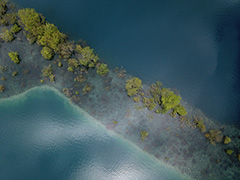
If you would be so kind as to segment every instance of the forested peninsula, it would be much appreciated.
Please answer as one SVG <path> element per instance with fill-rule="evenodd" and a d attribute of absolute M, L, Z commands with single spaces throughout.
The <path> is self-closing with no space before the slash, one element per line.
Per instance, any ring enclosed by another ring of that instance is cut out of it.
<path fill-rule="evenodd" d="M 209 118 L 200 111 L 181 99 L 179 92 L 165 87 L 158 81 L 149 86 L 145 85 L 140 78 L 130 75 L 122 68 L 109 69 L 107 64 L 103 63 L 92 47 L 82 40 L 76 42 L 68 40 L 67 35 L 63 33 L 52 23 L 48 22 L 43 15 L 30 8 L 18 9 L 14 4 L 0 0 L 0 69 L 0 99 L 16 95 L 37 86 L 47 86 L 55 88 L 68 97 L 71 102 L 77 105 L 102 123 L 108 129 L 121 135 L 158 159 L 170 165 L 194 179 L 226 179 L 226 178 L 235 179 L 240 178 L 240 130 L 236 126 L 220 124 Z"/>

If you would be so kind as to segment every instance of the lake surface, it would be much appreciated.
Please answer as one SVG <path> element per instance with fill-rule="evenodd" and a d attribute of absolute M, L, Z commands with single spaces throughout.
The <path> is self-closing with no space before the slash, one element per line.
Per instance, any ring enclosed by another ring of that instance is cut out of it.
<path fill-rule="evenodd" d="M 119 1 L 109 0 L 67 0 L 23 0 L 19 1 L 15 0 L 16 3 L 22 7 L 32 7 L 43 14 L 50 22 L 54 23 L 63 31 L 69 35 L 71 39 L 77 40 L 81 38 L 87 41 L 111 67 L 122 66 L 130 73 L 143 79 L 145 83 L 150 84 L 157 80 L 162 81 L 165 86 L 178 89 L 184 100 L 197 107 L 211 117 L 222 122 L 239 124 L 240 114 L 238 110 L 240 103 L 240 73 L 239 69 L 240 63 L 239 35 L 240 9 L 240 1 L 234 0 L 204 0 L 200 1 L 196 0 L 184 0 L 180 2 L 176 0 L 169 1 L 163 0 L 123 0 Z"/>
<path fill-rule="evenodd" d="M 22 95 L 5 100 L 0 100 L 0 179 L 3 180 L 96 180 L 182 180 L 187 179 L 173 169 L 161 163 L 129 142 L 121 138 L 115 134 L 106 130 L 101 124 L 75 106 L 69 104 L 68 98 L 62 97 L 52 90 L 42 89 L 38 88 Z"/>

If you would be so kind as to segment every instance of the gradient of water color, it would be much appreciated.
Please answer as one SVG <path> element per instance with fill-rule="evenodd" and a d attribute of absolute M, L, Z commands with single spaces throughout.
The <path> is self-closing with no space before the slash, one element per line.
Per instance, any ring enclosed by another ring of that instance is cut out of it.
<path fill-rule="evenodd" d="M 44 89 L 36 89 L 18 97 L 0 101 L 0 174 L 0 179 L 9 180 L 81 180 L 163 180 L 183 180 L 188 178 L 183 176 L 172 168 L 165 165 L 127 141 L 121 138 L 115 134 L 106 130 L 101 124 L 75 106 L 69 104 L 68 100 L 62 97 L 53 91 Z"/>

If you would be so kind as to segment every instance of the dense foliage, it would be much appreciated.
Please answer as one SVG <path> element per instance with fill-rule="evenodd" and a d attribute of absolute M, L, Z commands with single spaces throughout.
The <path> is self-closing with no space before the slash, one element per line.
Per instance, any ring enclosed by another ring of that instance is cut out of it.
<path fill-rule="evenodd" d="M 128 96 L 130 96 L 130 97 L 137 94 L 142 88 L 142 82 L 139 78 L 135 77 L 133 78 L 131 78 L 126 81 L 126 85 L 125 85 L 127 92 Z"/>
<path fill-rule="evenodd" d="M 0 33 L 0 38 L 7 42 L 10 42 L 14 40 L 14 37 L 11 31 L 12 30 L 10 30 L 3 28 L 3 33 Z"/>
<path fill-rule="evenodd" d="M 108 74 L 109 70 L 107 66 L 107 64 L 101 63 L 101 64 L 97 66 L 97 73 L 103 76 L 107 74 Z"/>
<path fill-rule="evenodd" d="M 41 53 L 44 58 L 48 60 L 51 60 L 53 57 L 54 53 L 52 49 L 48 47 L 46 47 L 46 46 L 42 48 Z"/>

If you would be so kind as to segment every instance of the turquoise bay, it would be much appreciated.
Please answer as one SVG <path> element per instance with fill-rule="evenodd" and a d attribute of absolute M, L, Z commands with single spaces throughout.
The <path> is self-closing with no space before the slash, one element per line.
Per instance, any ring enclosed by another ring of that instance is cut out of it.
<path fill-rule="evenodd" d="M 0 179 L 9 180 L 38 180 L 42 179 L 61 180 L 91 180 L 95 179 L 102 180 L 167 180 L 176 180 L 187 179 L 186 177 L 142 151 L 134 145 L 115 134 L 106 130 L 101 124 L 79 108 L 69 103 L 68 99 L 50 89 L 36 88 L 23 94 L 6 99 L 0 101 L 0 167 L 1 171 L 0 175 Z"/>

